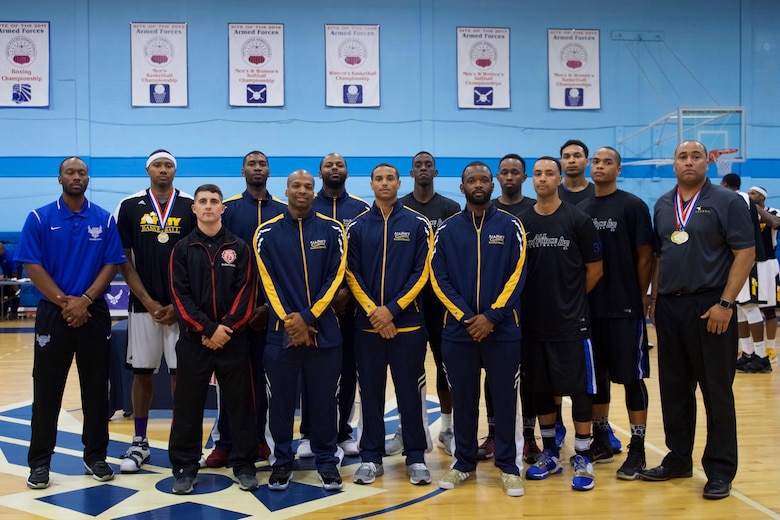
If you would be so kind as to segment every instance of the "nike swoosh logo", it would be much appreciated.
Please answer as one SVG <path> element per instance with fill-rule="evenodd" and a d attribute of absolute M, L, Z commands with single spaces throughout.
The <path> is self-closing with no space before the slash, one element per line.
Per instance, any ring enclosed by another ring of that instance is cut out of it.
<path fill-rule="evenodd" d="M 50 226 L 50 228 L 52 231 L 57 230 L 61 228 L 61 226 Z"/>

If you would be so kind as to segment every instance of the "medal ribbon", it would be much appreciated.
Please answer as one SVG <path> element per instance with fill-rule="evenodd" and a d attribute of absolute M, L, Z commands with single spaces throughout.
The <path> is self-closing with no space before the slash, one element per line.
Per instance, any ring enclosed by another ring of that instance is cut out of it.
<path fill-rule="evenodd" d="M 675 195 L 675 206 L 676 228 L 678 230 L 684 230 L 693 212 L 693 208 L 695 208 L 701 193 L 701 190 L 698 191 L 685 207 L 684 205 L 678 189 Z"/>
<path fill-rule="evenodd" d="M 173 208 L 174 202 L 176 198 L 176 191 L 174 188 L 168 200 L 164 211 L 161 211 L 160 205 L 153 193 L 149 190 L 148 194 L 160 222 L 161 232 L 165 232 L 168 218 Z"/>

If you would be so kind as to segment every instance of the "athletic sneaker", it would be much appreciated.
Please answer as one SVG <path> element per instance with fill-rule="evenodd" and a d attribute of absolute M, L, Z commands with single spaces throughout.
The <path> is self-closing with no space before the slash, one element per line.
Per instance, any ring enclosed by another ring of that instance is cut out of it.
<path fill-rule="evenodd" d="M 402 453 L 404 448 L 401 430 L 400 426 L 391 440 L 385 443 L 385 454 L 388 456 L 396 455 Z"/>
<path fill-rule="evenodd" d="M 84 462 L 84 466 L 86 473 L 92 475 L 94 479 L 103 482 L 108 481 L 113 479 L 115 475 L 113 469 L 104 461 L 101 460 L 90 463 Z"/>
<path fill-rule="evenodd" d="M 196 483 L 196 478 L 189 476 L 180 476 L 176 478 L 174 484 L 172 488 L 172 494 L 185 495 L 192 493 L 194 486 Z"/>
<path fill-rule="evenodd" d="M 307 437 L 302 437 L 299 441 L 298 447 L 296 452 L 299 458 L 310 458 L 314 457 L 314 453 L 311 449 L 310 439 L 306 438 Z"/>
<path fill-rule="evenodd" d="M 613 450 L 607 430 L 596 430 L 593 434 L 593 439 L 590 446 L 593 463 L 610 463 L 614 461 Z"/>
<path fill-rule="evenodd" d="M 376 464 L 372 462 L 362 462 L 353 476 L 353 482 L 360 485 L 370 484 L 374 482 L 377 476 L 380 476 L 384 474 L 383 464 Z"/>
<path fill-rule="evenodd" d="M 508 474 L 502 472 L 501 476 L 504 489 L 508 496 L 519 497 L 524 495 L 524 486 L 522 478 L 520 475 Z"/>
<path fill-rule="evenodd" d="M 539 447 L 537 443 L 535 437 L 530 439 L 524 439 L 523 454 L 523 459 L 525 463 L 530 464 L 534 464 L 538 459 L 542 452 Z"/>
<path fill-rule="evenodd" d="M 206 466 L 210 468 L 220 468 L 225 467 L 229 458 L 230 454 L 229 450 L 219 447 L 215 447 L 210 454 L 206 459 Z"/>
<path fill-rule="evenodd" d="M 442 447 L 447 455 L 452 455 L 454 440 L 454 434 L 453 429 L 449 428 L 442 431 L 441 430 L 438 436 L 438 440 L 440 447 Z"/>
<path fill-rule="evenodd" d="M 772 364 L 778 363 L 778 359 L 776 355 L 776 350 L 773 348 L 767 348 L 766 350 L 767 356 Z"/>
<path fill-rule="evenodd" d="M 560 449 L 564 443 L 567 431 L 565 425 L 561 422 L 556 421 L 555 426 L 556 445 L 560 451 Z"/>
<path fill-rule="evenodd" d="M 414 485 L 426 485 L 431 483 L 431 477 L 430 472 L 424 463 L 414 463 L 406 467 L 406 473 L 409 477 L 410 483 Z"/>
<path fill-rule="evenodd" d="M 625 480 L 636 480 L 640 478 L 640 474 L 646 467 L 645 450 L 641 447 L 633 448 L 631 444 L 628 447 L 628 455 L 622 466 L 618 469 L 616 474 L 617 478 Z"/>
<path fill-rule="evenodd" d="M 337 444 L 343 451 L 345 456 L 355 456 L 359 455 L 359 450 L 357 441 L 350 437 L 342 441 Z"/>
<path fill-rule="evenodd" d="M 610 424 L 607 424 L 607 429 L 609 440 L 611 444 L 613 450 L 613 454 L 617 454 L 622 452 L 622 442 L 615 436 Z"/>
<path fill-rule="evenodd" d="M 580 455 L 576 455 L 574 467 L 575 473 L 572 482 L 572 489 L 580 491 L 587 491 L 593 489 L 594 485 L 594 479 L 592 463 L 588 458 Z"/>
<path fill-rule="evenodd" d="M 319 472 L 318 475 L 324 489 L 328 491 L 336 491 L 341 490 L 343 486 L 342 482 L 342 478 L 337 470 L 333 471 Z"/>
<path fill-rule="evenodd" d="M 742 352 L 742 355 L 738 359 L 736 363 L 736 371 L 740 371 L 754 358 L 755 354 L 749 354 Z"/>
<path fill-rule="evenodd" d="M 282 491 L 287 489 L 293 476 L 292 464 L 286 464 L 288 465 L 274 466 L 272 467 L 272 471 L 268 481 L 268 489 L 276 491 Z"/>
<path fill-rule="evenodd" d="M 32 469 L 27 480 L 27 486 L 31 489 L 43 489 L 49 487 L 49 477 L 50 467 L 47 465 L 43 465 Z"/>
<path fill-rule="evenodd" d="M 740 371 L 744 373 L 771 373 L 772 369 L 771 364 L 768 357 L 761 357 L 754 355 L 750 362 L 747 363 Z"/>
<path fill-rule="evenodd" d="M 254 474 L 239 474 L 234 477 L 234 479 L 238 484 L 240 489 L 246 491 L 251 491 L 256 490 L 259 486 L 258 482 Z"/>
<path fill-rule="evenodd" d="M 485 439 L 482 444 L 478 448 L 478 450 L 476 458 L 479 460 L 486 460 L 494 457 L 494 437 L 489 435 Z"/>
<path fill-rule="evenodd" d="M 147 439 L 136 435 L 133 439 L 132 445 L 128 448 L 127 452 L 120 457 L 122 461 L 120 465 L 120 471 L 123 473 L 131 473 L 139 471 L 142 465 L 151 462 L 151 453 Z"/>
<path fill-rule="evenodd" d="M 545 449 L 538 458 L 536 462 L 530 466 L 526 471 L 526 478 L 534 480 L 542 480 L 547 478 L 552 474 L 556 474 L 561 473 L 562 469 L 560 462 L 559 454 L 550 449 Z"/>
<path fill-rule="evenodd" d="M 448 471 L 439 481 L 439 488 L 444 489 L 453 489 L 461 484 L 473 476 L 475 472 L 463 472 L 453 468 Z"/>

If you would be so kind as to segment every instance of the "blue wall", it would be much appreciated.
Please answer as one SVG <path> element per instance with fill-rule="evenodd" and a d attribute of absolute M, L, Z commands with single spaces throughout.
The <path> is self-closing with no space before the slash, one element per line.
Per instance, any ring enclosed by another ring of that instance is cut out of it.
<path fill-rule="evenodd" d="M 544 3 L 498 0 L 376 0 L 372 2 L 292 0 L 286 2 L 193 0 L 187 1 L 34 0 L 14 3 L 3 0 L 0 19 L 8 21 L 51 21 L 51 106 L 47 109 L 0 108 L 0 177 L 4 178 L 0 231 L 19 231 L 29 210 L 57 198 L 56 166 L 62 157 L 75 154 L 85 157 L 91 168 L 90 198 L 112 210 L 123 196 L 147 185 L 143 162 L 152 149 L 168 148 L 180 159 L 177 187 L 190 192 L 203 181 L 216 181 L 227 194 L 242 191 L 241 158 L 248 150 L 263 149 L 272 161 L 271 193 L 283 197 L 285 174 L 302 167 L 316 172 L 320 157 L 335 150 L 348 157 L 351 175 L 347 189 L 370 200 L 366 174 L 378 161 L 389 160 L 406 172 L 413 154 L 423 148 L 438 157 L 440 174 L 436 190 L 460 200 L 457 176 L 468 161 L 481 158 L 493 166 L 504 153 L 515 152 L 529 158 L 557 154 L 561 142 L 579 137 L 593 147 L 612 145 L 681 106 L 745 106 L 747 110 L 748 162 L 733 165 L 747 186 L 760 183 L 770 191 L 769 205 L 780 206 L 780 161 L 778 157 L 780 98 L 774 92 L 780 79 L 780 2 L 773 0 L 660 0 L 651 2 L 603 0 Z M 189 106 L 185 108 L 131 108 L 130 103 L 130 22 L 188 22 Z M 234 22 L 285 23 L 286 106 L 277 108 L 249 108 L 228 106 L 227 24 Z M 324 27 L 326 23 L 380 23 L 381 108 L 329 108 L 324 105 Z M 455 28 L 462 25 L 511 27 L 511 110 L 462 110 L 457 108 Z M 584 28 L 601 30 L 602 110 L 554 111 L 547 108 L 547 28 Z M 649 204 L 674 184 L 671 166 L 625 166 L 620 187 L 641 195 Z M 626 160 L 666 157 L 670 152 L 653 146 L 658 128 L 619 146 Z M 614 39 L 613 31 L 661 32 L 662 41 L 648 42 Z M 401 191 L 412 189 L 410 178 Z"/>

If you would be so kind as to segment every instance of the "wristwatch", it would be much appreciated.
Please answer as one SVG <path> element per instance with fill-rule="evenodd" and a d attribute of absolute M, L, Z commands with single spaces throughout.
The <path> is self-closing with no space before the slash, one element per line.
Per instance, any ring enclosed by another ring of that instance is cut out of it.
<path fill-rule="evenodd" d="M 734 302 L 730 302 L 724 299 L 721 299 L 719 303 L 720 306 L 726 309 L 733 309 L 735 308 L 735 304 Z"/>

